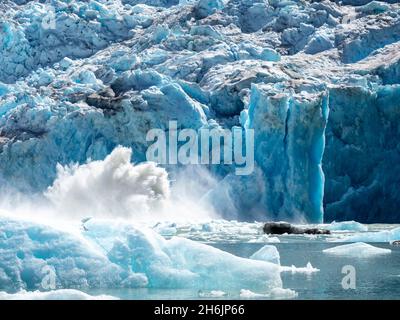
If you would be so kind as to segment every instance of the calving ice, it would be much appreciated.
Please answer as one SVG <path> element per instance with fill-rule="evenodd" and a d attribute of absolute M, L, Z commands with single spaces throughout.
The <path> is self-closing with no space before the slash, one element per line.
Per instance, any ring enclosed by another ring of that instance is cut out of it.
<path fill-rule="evenodd" d="M 189 310 L 189 307 L 177 306 L 170 306 L 162 304 L 160 305 L 162 306 L 155 307 L 154 314 L 157 315 L 178 315 L 182 317 L 183 318 L 185 318 Z"/>
<path fill-rule="evenodd" d="M 146 136 L 146 140 L 153 143 L 148 148 L 146 154 L 146 159 L 161 164 L 167 164 L 171 165 L 182 164 L 180 165 L 196 164 L 209 165 L 207 164 L 219 165 L 221 164 L 236 165 L 235 172 L 238 175 L 250 175 L 254 170 L 254 129 L 244 129 L 240 127 L 234 127 L 230 130 L 219 127 L 215 128 L 201 128 L 198 130 L 185 128 L 180 130 L 177 121 L 169 121 L 168 129 L 165 130 L 157 128 L 149 130 Z"/>

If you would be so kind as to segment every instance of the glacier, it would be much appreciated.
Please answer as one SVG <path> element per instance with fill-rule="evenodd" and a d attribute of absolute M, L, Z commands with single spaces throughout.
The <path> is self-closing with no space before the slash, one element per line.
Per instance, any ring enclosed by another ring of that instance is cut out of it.
<path fill-rule="evenodd" d="M 400 6 L 394 1 L 322 1 L 232 0 L 228 1 L 124 0 L 108 1 L 52 0 L 48 1 L 6 0 L 0 4 L 0 179 L 3 190 L 42 195 L 54 183 L 60 173 L 59 169 L 106 159 L 118 145 L 132 149 L 131 162 L 144 162 L 147 147 L 146 132 L 153 128 L 167 129 L 169 120 L 176 120 L 181 128 L 214 128 L 218 130 L 240 127 L 255 132 L 255 154 L 256 170 L 249 176 L 239 177 L 234 174 L 234 165 L 211 165 L 206 168 L 216 181 L 200 197 L 223 218 L 245 221 L 282 219 L 315 223 L 326 221 L 398 222 L 400 155 L 399 143 L 400 50 Z M 164 166 L 172 182 L 179 176 L 182 166 Z"/>

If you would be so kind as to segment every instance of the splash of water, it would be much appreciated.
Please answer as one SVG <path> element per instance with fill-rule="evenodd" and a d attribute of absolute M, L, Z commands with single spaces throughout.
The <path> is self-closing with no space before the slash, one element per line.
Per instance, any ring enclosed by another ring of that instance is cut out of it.
<path fill-rule="evenodd" d="M 194 202 L 194 198 L 187 193 L 181 193 L 187 181 L 191 181 L 190 177 L 179 175 L 179 182 L 172 187 L 166 170 L 151 162 L 147 162 L 135 165 L 131 163 L 132 150 L 124 147 L 118 147 L 102 161 L 92 161 L 82 165 L 57 166 L 57 178 L 44 194 L 51 203 L 57 213 L 70 218 L 82 218 L 86 217 L 131 219 L 138 221 L 182 220 L 197 218 L 203 219 L 213 215 L 211 211 Z M 185 188 L 194 190 L 197 188 Z"/>

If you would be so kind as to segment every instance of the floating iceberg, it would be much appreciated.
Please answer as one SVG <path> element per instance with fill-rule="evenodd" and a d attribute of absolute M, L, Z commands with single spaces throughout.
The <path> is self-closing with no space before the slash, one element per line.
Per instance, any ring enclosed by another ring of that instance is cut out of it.
<path fill-rule="evenodd" d="M 279 252 L 275 246 L 271 245 L 265 245 L 260 249 L 256 252 L 250 256 L 250 259 L 256 260 L 267 261 L 275 264 L 280 265 L 280 256 Z"/>
<path fill-rule="evenodd" d="M 377 232 L 370 232 L 366 233 L 356 234 L 335 240 L 337 242 L 386 242 L 395 241 L 400 239 L 400 227 L 389 230 L 385 230 Z"/>
<path fill-rule="evenodd" d="M 279 267 L 269 262 L 241 258 L 215 248 L 183 238 L 175 237 L 167 241 L 155 232 L 144 227 L 136 227 L 128 223 L 105 221 L 91 219 L 85 223 L 85 231 L 66 232 L 47 226 L 6 218 L 0 218 L 0 287 L 8 292 L 16 292 L 20 290 L 43 290 L 43 279 L 51 271 L 54 277 L 54 284 L 57 289 L 70 288 L 78 289 L 99 288 L 134 288 L 138 287 L 161 288 L 192 288 L 200 290 L 239 290 L 244 287 L 253 288 L 265 292 L 282 286 Z"/>
<path fill-rule="evenodd" d="M 297 297 L 298 295 L 296 292 L 290 289 L 275 288 L 270 292 L 272 293 L 267 294 L 257 293 L 250 290 L 244 289 L 243 288 L 240 292 L 240 297 L 246 299 L 260 299 L 264 298 L 271 299 L 292 299 Z"/>
<path fill-rule="evenodd" d="M 323 252 L 327 254 L 341 256 L 345 256 L 359 258 L 367 258 L 376 256 L 380 255 L 391 254 L 391 249 L 386 249 L 375 247 L 371 245 L 361 242 L 356 243 L 348 244 L 335 247 L 323 250 Z"/>
<path fill-rule="evenodd" d="M 321 271 L 320 270 L 320 269 L 313 267 L 311 263 L 309 261 L 306 266 L 307 267 L 297 267 L 293 265 L 291 266 L 281 266 L 281 272 L 289 272 L 293 274 L 299 273 L 302 274 L 310 274 Z"/>
<path fill-rule="evenodd" d="M 267 235 L 264 235 L 248 240 L 248 243 L 280 243 L 280 241 L 278 237 L 272 237 Z"/>
<path fill-rule="evenodd" d="M 349 221 L 337 222 L 333 221 L 332 223 L 324 227 L 326 229 L 332 231 L 349 231 L 360 232 L 364 232 L 368 231 L 368 227 L 360 223 L 353 221 Z"/>

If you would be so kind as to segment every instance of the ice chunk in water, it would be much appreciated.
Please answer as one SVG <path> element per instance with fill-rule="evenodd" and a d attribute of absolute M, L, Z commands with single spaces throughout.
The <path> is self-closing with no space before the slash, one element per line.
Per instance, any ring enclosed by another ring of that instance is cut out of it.
<path fill-rule="evenodd" d="M 280 256 L 279 252 L 275 246 L 271 245 L 265 245 L 251 256 L 250 255 L 250 259 L 256 260 L 267 261 L 276 264 L 280 265 Z"/>
<path fill-rule="evenodd" d="M 398 227 L 391 230 L 387 230 L 376 232 L 357 234 L 339 239 L 335 240 L 335 242 L 388 242 L 393 241 L 400 240 L 400 227 Z"/>
<path fill-rule="evenodd" d="M 173 267 L 179 273 L 186 270 L 193 274 L 191 287 L 210 289 L 239 289 L 245 287 L 252 288 L 256 288 L 263 291 L 268 291 L 275 287 L 282 287 L 279 271 L 279 267 L 269 262 L 253 260 L 238 257 L 210 246 L 199 243 L 182 238 L 175 237 L 170 240 L 164 241 L 163 248 L 170 258 Z"/>
<path fill-rule="evenodd" d="M 226 296 L 227 294 L 226 292 L 219 290 L 214 290 L 207 292 L 199 291 L 198 296 L 204 298 L 218 298 Z"/>
<path fill-rule="evenodd" d="M 293 265 L 291 266 L 281 266 L 281 272 L 290 272 L 293 274 L 299 273 L 304 274 L 310 274 L 321 271 L 320 270 L 320 269 L 313 267 L 311 263 L 309 261 L 306 266 L 307 267 L 297 267 Z"/>
<path fill-rule="evenodd" d="M 46 292 L 36 291 L 31 291 L 31 292 L 23 290 L 17 293 L 13 294 L 9 294 L 5 292 L 0 292 L 0 300 L 115 300 L 119 298 L 107 295 L 92 296 L 85 293 L 81 291 L 72 289 L 61 289 L 59 290 L 54 290 Z"/>
<path fill-rule="evenodd" d="M 262 235 L 260 236 L 249 240 L 248 243 L 280 243 L 280 241 L 278 237 L 271 237 L 267 235 Z"/>
<path fill-rule="evenodd" d="M 375 247 L 371 245 L 361 242 L 356 243 L 348 244 L 335 247 L 323 250 L 324 253 L 333 255 L 346 256 L 354 257 L 359 258 L 366 258 L 384 254 L 388 254 L 392 253 L 390 249 L 386 249 Z"/>
<path fill-rule="evenodd" d="M 259 293 L 254 292 L 250 290 L 242 289 L 240 292 L 240 296 L 241 298 L 250 299 L 271 298 L 269 299 L 292 299 L 297 297 L 299 295 L 293 290 L 289 289 L 277 288 L 273 288 L 270 293 L 265 294 Z"/>
<path fill-rule="evenodd" d="M 349 221 L 337 222 L 333 221 L 331 224 L 326 226 L 325 229 L 332 231 L 355 231 L 364 232 L 368 231 L 368 227 L 362 224 L 355 221 Z"/>
<path fill-rule="evenodd" d="M 56 288 L 109 288 L 146 287 L 163 289 L 192 288 L 200 290 L 239 290 L 243 288 L 250 288 L 264 292 L 268 292 L 273 288 L 282 286 L 279 266 L 268 262 L 241 258 L 207 245 L 178 237 L 167 240 L 151 229 L 142 226 L 138 227 L 126 222 L 115 222 L 108 220 L 90 220 L 85 223 L 84 233 L 60 231 L 52 227 L 4 218 L 0 218 L 0 286 L 4 291 L 13 292 L 20 290 L 42 290 L 41 283 L 47 269 L 54 270 Z"/>

